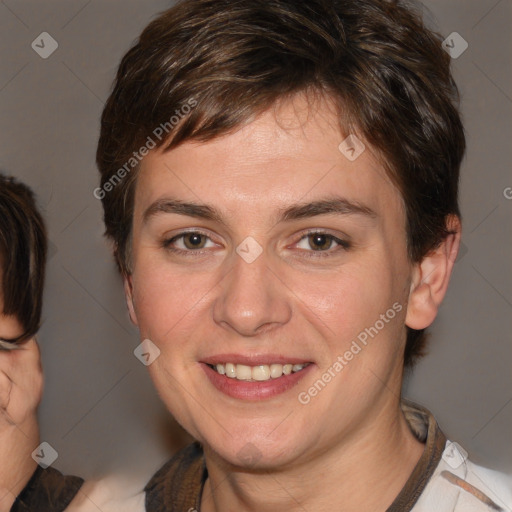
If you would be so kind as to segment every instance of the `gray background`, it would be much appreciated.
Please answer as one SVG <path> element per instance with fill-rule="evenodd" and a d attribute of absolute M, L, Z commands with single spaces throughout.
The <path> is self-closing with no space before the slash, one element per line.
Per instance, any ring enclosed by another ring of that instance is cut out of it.
<path fill-rule="evenodd" d="M 44 313 L 45 321 L 39 337 L 47 384 L 40 412 L 42 435 L 59 453 L 57 468 L 89 478 L 130 467 L 145 478 L 188 439 L 169 417 L 153 389 L 145 368 L 133 355 L 139 337 L 128 321 L 121 284 L 102 233 L 100 202 L 91 194 L 98 183 L 94 160 L 100 114 L 120 58 L 150 19 L 170 5 L 169 0 L 63 0 L 43 1 L 3 0 L 0 4 L 0 167 L 28 183 L 36 192 L 48 222 L 51 245 Z M 511 187 L 512 131 L 511 29 L 512 0 L 429 0 L 427 16 L 445 37 L 456 31 L 469 43 L 469 48 L 453 62 L 455 75 L 461 90 L 469 150 L 463 168 L 461 195 L 464 229 L 463 248 L 455 269 L 450 291 L 432 330 L 430 352 L 407 382 L 405 395 L 432 409 L 446 434 L 466 448 L 475 462 L 512 472 L 512 378 L 511 374 L 512 348 L 511 223 L 512 201 L 505 198 L 504 189 Z M 60 45 L 48 59 L 43 59 L 30 47 L 33 40 L 46 30 Z"/>

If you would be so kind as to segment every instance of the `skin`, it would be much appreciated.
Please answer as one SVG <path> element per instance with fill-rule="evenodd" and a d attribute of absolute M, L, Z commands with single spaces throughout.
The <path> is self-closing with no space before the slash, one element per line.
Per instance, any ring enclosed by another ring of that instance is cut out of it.
<path fill-rule="evenodd" d="M 161 398 L 182 426 L 204 445 L 209 477 L 202 498 L 201 511 L 219 511 L 332 510 L 332 502 L 342 511 L 386 510 L 405 483 L 425 448 L 412 435 L 399 408 L 406 325 L 418 329 L 432 324 L 446 290 L 460 240 L 460 223 L 455 217 L 447 220 L 456 232 L 417 265 L 407 259 L 403 200 L 369 147 L 352 163 L 337 148 L 345 137 L 338 127 L 334 110 L 325 100 L 312 111 L 304 97 L 298 96 L 266 112 L 237 131 L 205 143 L 187 142 L 169 152 L 153 151 L 143 160 L 136 188 L 132 244 L 132 273 L 124 279 L 131 320 L 140 328 L 141 339 L 149 338 L 162 352 L 148 368 Z M 228 397 L 211 384 L 201 363 L 204 358 L 225 353 L 259 356 L 271 353 L 311 362 L 306 375 L 293 388 L 276 396 L 257 401 Z M 371 326 L 396 302 L 403 308 L 306 406 L 298 402 L 298 395 L 314 384 L 364 329 Z M 329 199 L 335 195 L 369 207 L 376 216 L 328 214 L 277 222 L 279 210 L 294 204 Z M 169 198 L 216 207 L 222 221 L 161 212 L 145 217 L 145 213 L 156 201 Z M 351 242 L 348 250 L 334 242 L 324 250 L 310 244 L 305 232 L 314 229 Z M 264 252 L 249 265 L 234 250 L 248 236 L 256 240 Z M 202 249 L 188 249 L 183 238 L 165 244 L 186 230 L 199 230 L 206 235 Z M 242 455 L 248 451 L 254 456 L 248 462 Z M 189 252 L 180 254 L 170 251 L 172 247 Z"/>
<path fill-rule="evenodd" d="M 36 468 L 36 464 L 30 455 L 39 443 L 39 431 L 37 419 L 37 408 L 41 400 L 43 388 L 43 382 L 39 346 L 34 338 L 23 343 L 20 349 L 8 351 L 0 350 L 0 459 L 2 463 L 0 467 L 0 512 L 9 511 L 16 497 L 25 486 Z M 8 339 L 18 337 L 23 333 L 23 329 L 16 317 L 0 314 L 0 337 Z M 0 295 L 0 311 L 3 311 L 3 300 Z"/>

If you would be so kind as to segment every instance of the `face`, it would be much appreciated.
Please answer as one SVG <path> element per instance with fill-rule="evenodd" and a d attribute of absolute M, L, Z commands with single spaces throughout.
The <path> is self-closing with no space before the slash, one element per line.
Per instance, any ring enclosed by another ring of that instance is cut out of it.
<path fill-rule="evenodd" d="M 238 131 L 206 143 L 188 142 L 169 152 L 153 151 L 143 161 L 137 183 L 133 224 L 132 275 L 124 281 L 132 319 L 139 327 L 142 339 L 151 339 L 161 354 L 148 368 L 159 394 L 178 421 L 213 454 L 234 465 L 258 464 L 262 467 L 276 467 L 303 462 L 350 438 L 375 423 L 400 391 L 405 330 L 405 319 L 413 269 L 407 257 L 403 200 L 368 147 L 352 162 L 338 147 L 346 136 L 341 134 L 333 109 L 324 104 L 313 113 L 299 96 L 251 122 Z"/>

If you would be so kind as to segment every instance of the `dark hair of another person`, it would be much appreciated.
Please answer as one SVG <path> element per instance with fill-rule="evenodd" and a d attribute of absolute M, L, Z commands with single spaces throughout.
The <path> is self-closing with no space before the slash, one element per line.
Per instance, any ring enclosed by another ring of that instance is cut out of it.
<path fill-rule="evenodd" d="M 450 71 L 450 57 L 441 47 L 441 37 L 425 27 L 419 13 L 402 1 L 369 0 L 183 0 L 149 24 L 121 61 L 112 91 L 103 112 L 96 158 L 100 173 L 106 235 L 113 240 L 116 260 L 122 273 L 130 274 L 130 239 L 138 165 L 126 166 L 135 151 L 147 144 L 149 136 L 156 146 L 171 149 L 186 141 L 208 141 L 231 132 L 277 104 L 299 93 L 306 93 L 310 99 L 326 97 L 337 106 L 342 134 L 354 133 L 370 145 L 380 158 L 389 177 L 401 192 L 406 213 L 406 231 L 409 257 L 412 262 L 418 262 L 448 235 L 446 220 L 451 213 L 460 216 L 458 201 L 459 170 L 465 149 L 465 136 L 458 109 L 458 91 Z M 425 331 L 407 328 L 407 342 L 404 357 L 405 365 L 410 367 L 425 347 Z M 155 129 L 174 117 L 175 121 L 167 137 L 155 138 Z"/>
<path fill-rule="evenodd" d="M 45 225 L 36 205 L 33 193 L 27 186 L 14 179 L 0 174 L 0 267 L 2 288 L 0 292 L 3 299 L 3 314 L 16 316 L 24 330 L 24 334 L 15 340 L 5 340 L 20 342 L 31 337 L 40 329 L 47 246 Z"/>

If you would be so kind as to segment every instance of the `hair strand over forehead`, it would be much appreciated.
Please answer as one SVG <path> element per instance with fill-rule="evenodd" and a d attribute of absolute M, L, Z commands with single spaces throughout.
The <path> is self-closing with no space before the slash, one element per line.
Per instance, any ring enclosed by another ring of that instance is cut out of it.
<path fill-rule="evenodd" d="M 34 195 L 28 187 L 14 179 L 0 175 L 0 268 L 2 285 L 0 291 L 3 304 L 3 315 L 15 315 L 24 329 L 24 338 L 34 335 L 39 329 L 41 318 L 47 248 L 46 229 L 42 218 L 36 206 Z"/>

